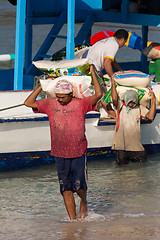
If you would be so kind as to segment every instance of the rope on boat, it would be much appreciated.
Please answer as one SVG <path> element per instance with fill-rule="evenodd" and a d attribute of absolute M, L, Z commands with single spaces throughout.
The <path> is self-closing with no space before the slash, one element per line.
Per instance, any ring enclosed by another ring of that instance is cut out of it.
<path fill-rule="evenodd" d="M 20 104 L 12 106 L 6 108 L 0 109 L 0 111 L 4 111 L 7 110 L 18 107 L 25 105 L 23 104 L 25 103 L 21 104 Z"/>
<path fill-rule="evenodd" d="M 44 74 L 38 77 L 36 76 L 34 79 L 34 87 L 33 88 L 34 90 L 40 86 L 40 79 L 45 79 L 46 75 Z M 24 105 L 24 103 L 23 103 L 21 104 L 20 104 L 4 108 L 0 109 L 0 111 L 3 111 L 19 107 Z M 46 92 L 45 92 L 42 90 L 39 95 L 42 99 L 46 97 Z"/>

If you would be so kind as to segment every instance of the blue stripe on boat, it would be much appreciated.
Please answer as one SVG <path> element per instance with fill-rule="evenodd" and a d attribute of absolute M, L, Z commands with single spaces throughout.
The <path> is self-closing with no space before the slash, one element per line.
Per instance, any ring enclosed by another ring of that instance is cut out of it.
<path fill-rule="evenodd" d="M 38 167 L 44 165 L 55 163 L 54 157 L 50 156 L 50 151 L 39 151 L 41 152 L 36 152 L 6 153 L 0 153 L 0 172 L 5 171 L 14 170 L 25 169 L 33 167 Z M 92 160 L 105 160 L 110 161 L 115 158 L 115 151 L 112 150 L 111 147 L 104 147 L 100 148 L 88 148 L 87 151 L 87 158 L 89 161 Z M 153 154 L 159 153 L 160 151 L 160 144 L 146 144 L 148 145 L 143 145 L 148 155 Z"/>

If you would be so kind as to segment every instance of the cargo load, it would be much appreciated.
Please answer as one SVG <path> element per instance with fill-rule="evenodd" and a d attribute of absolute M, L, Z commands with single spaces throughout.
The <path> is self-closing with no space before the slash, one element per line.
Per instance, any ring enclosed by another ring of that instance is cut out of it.
<path fill-rule="evenodd" d="M 53 80 L 54 79 L 49 78 L 46 80 L 40 80 L 41 86 L 42 86 L 42 90 L 46 92 L 48 96 L 49 97 L 53 98 L 57 97 L 55 95 L 54 89 L 56 84 L 59 80 L 65 80 L 69 81 L 72 85 L 73 91 L 73 96 L 77 98 L 82 98 L 92 96 L 94 92 L 94 89 L 92 85 L 91 84 L 91 80 L 92 80 L 90 76 L 61 76 L 63 77 L 59 77 Z"/>
<path fill-rule="evenodd" d="M 89 75 L 90 70 L 90 66 L 89 62 L 87 58 L 83 58 L 85 59 L 64 60 L 58 61 L 48 61 L 42 60 L 33 62 L 33 63 L 39 70 L 48 75 L 53 77 L 70 76 L 78 76 Z"/>

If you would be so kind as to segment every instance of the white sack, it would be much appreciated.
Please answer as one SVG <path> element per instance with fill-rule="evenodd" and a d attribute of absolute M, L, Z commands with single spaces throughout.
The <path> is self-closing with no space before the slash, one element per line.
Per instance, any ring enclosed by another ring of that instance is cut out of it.
<path fill-rule="evenodd" d="M 92 90 L 93 88 L 91 84 L 91 77 L 89 76 L 62 76 L 64 77 L 59 77 L 53 80 L 51 79 L 44 80 L 40 80 L 41 86 L 42 86 L 42 90 L 46 92 L 49 97 L 54 98 L 56 97 L 54 91 L 55 86 L 58 81 L 61 80 L 65 80 L 69 81 L 72 85 L 73 89 L 73 95 L 77 98 L 82 98 L 94 95 Z"/>

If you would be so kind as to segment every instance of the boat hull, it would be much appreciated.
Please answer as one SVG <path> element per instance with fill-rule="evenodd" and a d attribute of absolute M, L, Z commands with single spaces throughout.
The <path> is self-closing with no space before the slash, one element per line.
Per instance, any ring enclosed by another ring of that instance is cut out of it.
<path fill-rule="evenodd" d="M 0 126 L 1 137 L 0 142 L 0 171 L 14 170 L 17 169 L 28 168 L 38 166 L 45 164 L 49 164 L 54 163 L 54 158 L 50 154 L 50 132 L 48 118 L 46 117 L 37 117 L 35 118 L 11 119 L 1 121 Z M 93 159 L 109 159 L 114 157 L 114 152 L 111 148 L 114 134 L 115 125 L 115 121 L 103 120 L 99 120 L 99 114 L 93 112 L 86 115 L 86 134 L 88 142 L 88 147 L 87 152 L 88 160 Z M 153 123 L 146 122 L 141 124 L 142 142 L 148 154 L 160 152 L 160 113 L 158 113 Z"/>
<path fill-rule="evenodd" d="M 1 92 L 0 97 L 0 110 L 6 109 L 1 111 L 0 126 L 0 171 L 12 170 L 17 169 L 33 167 L 54 162 L 54 158 L 50 156 L 50 131 L 48 117 L 43 114 L 34 114 L 32 110 L 24 106 L 4 108 L 7 102 L 9 106 L 18 106 L 17 103 L 23 103 L 26 98 L 30 93 L 30 91 L 22 91 L 20 92 Z M 114 152 L 111 149 L 115 128 L 115 120 L 107 118 L 105 119 L 100 119 L 100 114 L 94 111 L 86 114 L 85 124 L 86 128 L 86 135 L 88 142 L 88 146 L 87 153 L 88 159 L 109 159 L 114 156 Z M 147 153 L 153 153 L 160 152 L 160 110 L 157 109 L 157 113 L 155 119 L 152 123 L 144 121 L 141 126 L 142 143 L 146 149 Z"/>

